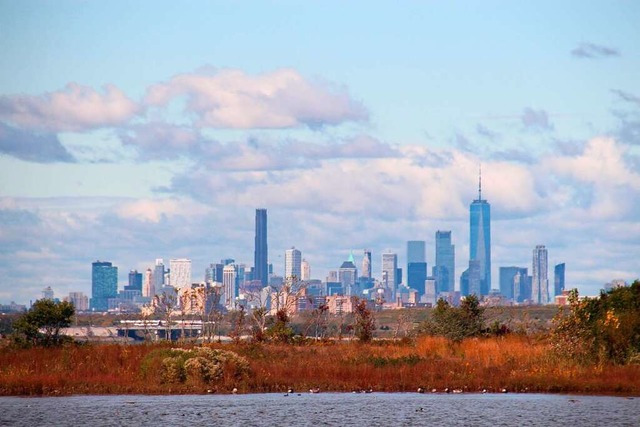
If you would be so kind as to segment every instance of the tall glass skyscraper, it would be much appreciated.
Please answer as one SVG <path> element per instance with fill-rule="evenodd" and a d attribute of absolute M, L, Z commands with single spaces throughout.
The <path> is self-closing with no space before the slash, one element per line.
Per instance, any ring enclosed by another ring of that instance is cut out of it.
<path fill-rule="evenodd" d="M 565 263 L 561 263 L 556 265 L 554 269 L 554 296 L 561 295 L 565 288 Z"/>
<path fill-rule="evenodd" d="M 452 243 L 451 235 L 451 231 L 443 231 L 437 230 L 435 237 L 436 253 L 434 273 L 433 274 L 436 279 L 436 284 L 437 292 L 454 292 L 455 288 L 455 247 Z"/>
<path fill-rule="evenodd" d="M 470 206 L 470 261 L 479 261 L 480 284 L 479 285 L 480 295 L 488 295 L 491 288 L 491 244 L 490 221 L 490 205 L 487 201 L 482 199 L 481 190 L 481 179 L 480 177 L 479 186 L 478 199 L 473 201 Z"/>
<path fill-rule="evenodd" d="M 91 310 L 104 312 L 108 310 L 108 299 L 117 297 L 117 284 L 118 276 L 117 267 L 113 266 L 111 262 L 105 262 L 97 261 L 92 263 L 92 287 Z"/>
<path fill-rule="evenodd" d="M 420 296 L 425 295 L 425 283 L 427 276 L 427 267 L 424 241 L 407 241 L 407 287 L 417 290 Z"/>
<path fill-rule="evenodd" d="M 260 280 L 263 286 L 267 286 L 269 281 L 268 262 L 267 230 L 267 209 L 256 209 L 255 226 L 255 240 L 254 263 L 254 280 Z"/>

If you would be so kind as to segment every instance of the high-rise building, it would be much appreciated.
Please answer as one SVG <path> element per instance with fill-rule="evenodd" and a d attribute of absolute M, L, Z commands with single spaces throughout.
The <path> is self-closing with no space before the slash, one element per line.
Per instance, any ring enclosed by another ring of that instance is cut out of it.
<path fill-rule="evenodd" d="M 533 251 L 532 274 L 532 293 L 531 298 L 533 303 L 538 304 L 549 304 L 549 297 L 548 268 L 548 255 L 547 250 L 544 245 L 537 245 Z"/>
<path fill-rule="evenodd" d="M 488 295 L 491 288 L 491 244 L 490 221 L 490 205 L 487 201 L 482 199 L 481 188 L 481 176 L 480 174 L 479 185 L 478 198 L 471 203 L 470 208 L 470 261 L 479 261 L 480 287 L 477 296 Z M 471 291 L 471 281 L 470 284 L 470 292 L 475 293 Z"/>
<path fill-rule="evenodd" d="M 522 302 L 517 300 L 522 294 L 522 289 L 518 286 L 522 280 L 520 278 L 516 284 L 516 276 L 520 273 L 520 277 L 527 277 L 528 269 L 514 266 L 508 267 L 500 267 L 499 271 L 500 289 L 500 293 L 506 298 L 515 302 Z"/>
<path fill-rule="evenodd" d="M 523 267 L 514 277 L 514 291 L 513 289 L 514 297 L 514 301 L 519 303 L 524 302 L 531 299 L 531 293 L 532 277 L 528 275 L 528 269 Z"/>
<path fill-rule="evenodd" d="M 254 262 L 254 280 L 259 280 L 262 284 L 262 286 L 267 286 L 269 282 L 268 259 L 267 230 L 267 209 L 256 209 L 255 224 L 255 239 Z"/>
<path fill-rule="evenodd" d="M 427 276 L 427 269 L 425 243 L 424 241 L 407 241 L 407 286 L 418 291 L 418 295 L 421 296 L 425 294 L 425 283 Z"/>
<path fill-rule="evenodd" d="M 554 297 L 562 294 L 565 288 L 565 263 L 561 263 L 554 266 Z"/>
<path fill-rule="evenodd" d="M 165 267 L 162 259 L 155 259 L 155 266 L 153 272 L 153 278 L 154 288 L 156 292 L 161 290 L 165 283 Z"/>
<path fill-rule="evenodd" d="M 230 310 L 235 308 L 235 300 L 238 295 L 237 278 L 237 269 L 235 264 L 229 264 L 224 267 L 223 272 L 223 287 L 222 291 L 221 302 L 226 308 Z"/>
<path fill-rule="evenodd" d="M 92 296 L 90 305 L 92 310 L 104 312 L 108 310 L 109 306 L 109 298 L 117 298 L 117 282 L 118 278 L 117 267 L 113 266 L 111 262 L 105 262 L 97 261 L 92 263 Z"/>
<path fill-rule="evenodd" d="M 382 254 L 382 273 L 383 283 L 386 288 L 392 290 L 392 292 L 395 292 L 397 285 L 397 254 L 389 252 Z"/>
<path fill-rule="evenodd" d="M 365 248 L 362 263 L 362 276 L 368 279 L 372 279 L 372 270 L 371 255 L 371 251 L 366 249 Z"/>
<path fill-rule="evenodd" d="M 125 291 L 138 291 L 142 292 L 143 275 L 136 270 L 130 270 L 128 277 L 128 284 L 125 288 Z"/>
<path fill-rule="evenodd" d="M 175 288 L 183 289 L 190 288 L 192 283 L 191 278 L 191 259 L 181 258 L 179 259 L 170 259 L 169 266 L 170 264 L 170 285 Z"/>
<path fill-rule="evenodd" d="M 301 266 L 302 260 L 301 251 L 293 247 L 285 251 L 285 266 L 284 279 L 294 282 L 301 280 Z"/>
<path fill-rule="evenodd" d="M 42 291 L 42 299 L 45 299 L 54 300 L 54 292 L 51 287 L 52 286 L 46 286 Z"/>
<path fill-rule="evenodd" d="M 154 279 L 153 272 L 149 267 L 144 274 L 142 290 L 142 296 L 146 297 L 151 298 L 155 295 L 155 283 Z"/>
<path fill-rule="evenodd" d="M 311 280 L 310 266 L 309 262 L 305 259 L 303 259 L 301 263 L 301 280 L 303 281 L 307 281 Z"/>
<path fill-rule="evenodd" d="M 353 289 L 356 284 L 357 280 L 357 268 L 354 259 L 353 254 L 350 254 L 349 259 L 342 264 L 338 271 L 338 280 L 342 285 L 343 290 L 345 295 L 350 296 L 354 294 Z"/>
<path fill-rule="evenodd" d="M 482 295 L 482 285 L 481 264 L 479 260 L 473 260 L 473 259 L 469 261 L 468 276 L 468 295 L 475 295 L 479 297 Z"/>
<path fill-rule="evenodd" d="M 455 288 L 455 245 L 452 244 L 451 231 L 445 231 L 437 230 L 435 237 L 436 252 L 435 267 L 433 273 L 436 280 L 436 284 L 437 292 L 454 292 Z"/>
<path fill-rule="evenodd" d="M 82 292 L 70 292 L 67 300 L 73 304 L 76 311 L 77 312 L 87 311 L 89 308 L 88 297 Z"/>

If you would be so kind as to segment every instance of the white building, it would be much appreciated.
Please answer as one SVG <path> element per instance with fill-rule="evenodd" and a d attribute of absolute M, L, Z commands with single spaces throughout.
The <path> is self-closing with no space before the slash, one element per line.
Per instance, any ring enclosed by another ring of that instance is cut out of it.
<path fill-rule="evenodd" d="M 223 269 L 223 286 L 221 298 L 221 304 L 229 310 L 235 309 L 235 300 L 238 295 L 236 283 L 237 283 L 237 270 L 235 264 L 227 264 Z"/>
<path fill-rule="evenodd" d="M 548 267 L 548 255 L 547 250 L 544 245 L 537 245 L 533 251 L 532 280 L 532 302 L 535 304 L 546 304 L 550 303 L 549 296 Z"/>
<path fill-rule="evenodd" d="M 143 279 L 142 295 L 145 297 L 149 297 L 152 298 L 155 294 L 155 283 L 152 270 L 148 268 L 145 273 Z"/>
<path fill-rule="evenodd" d="M 89 310 L 89 301 L 87 296 L 82 292 L 70 292 L 67 300 L 73 304 L 76 312 L 85 311 Z"/>
<path fill-rule="evenodd" d="M 284 277 L 285 281 L 290 281 L 301 280 L 302 273 L 301 269 L 302 261 L 301 252 L 293 247 L 285 251 L 285 272 Z"/>
<path fill-rule="evenodd" d="M 311 279 L 310 266 L 309 262 L 304 259 L 303 259 L 301 263 L 301 280 L 306 281 L 312 280 Z"/>
<path fill-rule="evenodd" d="M 172 287 L 181 289 L 183 288 L 187 288 L 191 286 L 191 259 L 181 258 L 183 259 L 171 259 L 170 262 L 170 283 L 169 283 Z"/>

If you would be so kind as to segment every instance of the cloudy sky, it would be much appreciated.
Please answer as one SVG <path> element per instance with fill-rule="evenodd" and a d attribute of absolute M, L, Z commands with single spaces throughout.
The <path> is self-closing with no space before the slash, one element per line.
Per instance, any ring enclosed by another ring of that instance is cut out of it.
<path fill-rule="evenodd" d="M 583 294 L 595 294 L 608 280 L 639 278 L 640 229 L 640 3 L 632 1 L 476 1 L 324 2 L 274 1 L 252 2 L 94 1 L 0 1 L 0 303 L 29 303 L 48 285 L 61 297 L 74 290 L 90 293 L 91 262 L 97 259 L 115 262 L 123 285 L 130 269 L 144 270 L 158 258 L 191 257 L 195 280 L 201 280 L 207 264 L 227 257 L 252 265 L 255 208 L 268 208 L 270 259 L 280 273 L 285 249 L 296 245 L 311 264 L 312 276 L 323 279 L 353 252 L 358 260 L 364 247 L 373 251 L 373 273 L 379 276 L 381 253 L 390 248 L 405 264 L 407 240 L 426 240 L 429 269 L 434 263 L 434 233 L 439 229 L 453 231 L 458 277 L 468 262 L 468 205 L 477 195 L 478 167 L 482 165 L 483 196 L 492 204 L 493 288 L 498 286 L 498 267 L 514 265 L 531 268 L 532 249 L 538 244 L 547 245 L 550 265 L 566 262 L 568 286 L 577 286 Z"/>

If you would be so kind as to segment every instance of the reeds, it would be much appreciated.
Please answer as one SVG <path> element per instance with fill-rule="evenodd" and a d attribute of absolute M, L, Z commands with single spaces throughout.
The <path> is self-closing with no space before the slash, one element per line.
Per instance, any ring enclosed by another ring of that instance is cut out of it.
<path fill-rule="evenodd" d="M 618 393 L 640 394 L 640 365 L 601 365 L 583 366 L 570 363 L 554 356 L 546 339 L 515 335 L 505 337 L 468 339 L 456 344 L 439 337 L 420 337 L 412 342 L 376 342 L 364 345 L 354 342 L 317 342 L 301 345 L 251 344 L 216 344 L 211 346 L 234 351 L 248 359 L 251 374 L 240 380 L 230 374 L 211 384 L 171 384 L 163 383 L 160 375 L 143 368 L 145 358 L 153 351 L 171 344 L 133 345 L 114 344 L 71 346 L 49 349 L 16 349 L 4 348 L 0 355 L 0 395 L 134 394 L 204 393 L 208 392 L 229 393 L 235 388 L 240 392 L 284 392 L 290 388 L 302 392 L 310 390 L 350 392 L 370 389 L 385 392 L 415 391 L 420 387 L 427 390 L 459 389 L 468 392 L 509 390 L 515 392 Z"/>

